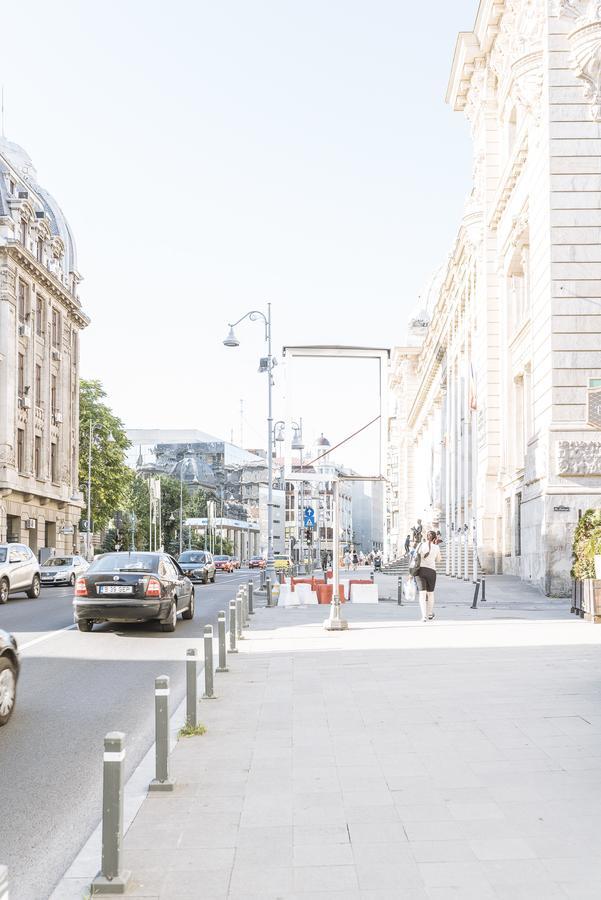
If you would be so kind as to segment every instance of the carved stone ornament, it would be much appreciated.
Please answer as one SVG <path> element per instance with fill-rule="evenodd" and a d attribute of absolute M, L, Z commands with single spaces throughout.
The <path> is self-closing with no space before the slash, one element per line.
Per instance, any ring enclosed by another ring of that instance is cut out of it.
<path fill-rule="evenodd" d="M 558 446 L 558 475 L 563 476 L 601 476 L 601 442 L 597 442 L 581 440 L 573 440 L 571 441 L 559 441 Z"/>
<path fill-rule="evenodd" d="M 571 51 L 576 75 L 584 84 L 584 96 L 590 102 L 591 116 L 594 121 L 601 121 L 601 0 L 558 0 L 555 11 L 557 16 L 571 19 L 575 24 L 575 28 L 567 35 Z"/>
<path fill-rule="evenodd" d="M 0 444 L 0 466 L 14 466 L 15 459 L 13 447 L 9 444 Z"/>
<path fill-rule="evenodd" d="M 528 54 L 516 60 L 512 66 L 513 82 L 511 90 L 511 95 L 515 103 L 532 116 L 538 125 L 540 121 L 542 108 L 541 102 L 543 78 L 542 59 L 543 55 L 542 49 Z"/>
<path fill-rule="evenodd" d="M 514 64 L 521 59 L 542 51 L 542 40 L 544 32 L 545 19 L 544 4 L 538 0 L 507 0 L 504 14 L 500 24 L 500 31 L 495 41 L 491 55 L 491 65 L 499 80 L 501 93 L 507 91 L 512 80 Z"/>

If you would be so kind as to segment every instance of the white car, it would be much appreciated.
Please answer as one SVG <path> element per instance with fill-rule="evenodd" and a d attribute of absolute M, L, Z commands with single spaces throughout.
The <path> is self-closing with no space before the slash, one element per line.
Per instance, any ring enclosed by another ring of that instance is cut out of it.
<path fill-rule="evenodd" d="M 17 543 L 0 544 L 0 604 L 5 604 L 12 593 L 24 592 L 32 599 L 36 599 L 40 592 L 40 568 L 36 556 L 28 546 Z"/>
<path fill-rule="evenodd" d="M 48 585 L 69 584 L 73 586 L 78 576 L 84 574 L 90 566 L 82 556 L 55 556 L 47 559 L 44 563 L 40 570 L 42 585 Z"/>

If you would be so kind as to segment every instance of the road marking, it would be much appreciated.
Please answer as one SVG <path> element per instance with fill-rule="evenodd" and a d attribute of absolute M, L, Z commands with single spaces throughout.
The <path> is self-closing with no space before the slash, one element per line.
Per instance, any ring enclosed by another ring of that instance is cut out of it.
<path fill-rule="evenodd" d="M 70 625 L 45 634 L 23 644 L 19 644 L 19 653 L 28 648 L 51 638 L 68 630 L 72 630 L 76 627 L 74 623 Z"/>

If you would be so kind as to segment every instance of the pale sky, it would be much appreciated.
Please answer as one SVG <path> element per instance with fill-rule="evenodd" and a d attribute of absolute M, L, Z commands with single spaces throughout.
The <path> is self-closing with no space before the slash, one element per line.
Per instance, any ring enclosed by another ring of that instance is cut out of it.
<path fill-rule="evenodd" d="M 41 184 L 55 196 L 73 228 L 77 245 L 83 307 L 93 320 L 82 340 L 82 375 L 102 379 L 115 412 L 131 427 L 193 427 L 239 440 L 241 398 L 245 404 L 244 444 L 265 446 L 266 382 L 255 370 L 264 351 L 260 324 L 245 322 L 238 331 L 243 345 L 236 351 L 222 347 L 227 322 L 272 301 L 274 348 L 280 357 L 282 344 L 333 343 L 390 346 L 402 342 L 408 315 L 419 306 L 417 295 L 450 251 L 469 185 L 471 150 L 466 119 L 444 104 L 456 32 L 472 28 L 478 0 L 432 0 L 428 3 L 393 0 L 106 0 L 102 4 L 76 0 L 32 0 L 5 5 L 0 80 L 5 86 L 6 136 L 24 147 L 33 159 Z M 360 367 L 355 374 L 333 368 L 303 378 L 302 390 L 294 390 L 295 415 L 305 421 L 306 441 L 322 429 L 334 444 L 348 432 L 348 397 L 371 419 L 376 390 Z M 365 442 L 338 456 L 356 469 L 364 463 Z M 277 371 L 275 418 L 283 417 L 282 379 Z"/>

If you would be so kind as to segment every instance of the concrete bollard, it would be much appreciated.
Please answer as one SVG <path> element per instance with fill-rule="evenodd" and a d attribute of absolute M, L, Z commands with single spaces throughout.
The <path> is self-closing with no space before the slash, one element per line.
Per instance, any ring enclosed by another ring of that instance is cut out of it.
<path fill-rule="evenodd" d="M 104 739 L 103 784 L 102 847 L 101 869 L 91 884 L 91 894 L 100 893 L 124 894 L 130 878 L 130 873 L 121 869 L 123 834 L 124 771 L 125 751 L 125 735 L 120 732 L 109 732 Z"/>
<path fill-rule="evenodd" d="M 266 603 L 267 607 L 272 607 L 272 591 L 271 578 L 267 578 L 265 582 L 266 592 Z"/>
<path fill-rule="evenodd" d="M 173 791 L 175 784 L 174 780 L 169 777 L 169 701 L 170 689 L 168 676 L 160 676 L 155 679 L 155 777 L 149 785 L 149 791 Z"/>
<path fill-rule="evenodd" d="M 9 900 L 9 894 L 8 867 L 4 865 L 0 865 L 0 900 Z"/>
<path fill-rule="evenodd" d="M 261 591 L 265 589 L 266 575 L 265 571 L 264 569 L 260 569 L 260 589 Z"/>
<path fill-rule="evenodd" d="M 243 628 L 249 628 L 250 624 L 249 622 L 248 601 L 248 594 L 246 584 L 241 589 L 242 604 L 243 612 Z"/>
<path fill-rule="evenodd" d="M 236 600 L 231 600 L 229 606 L 229 630 L 230 644 L 229 653 L 238 653 L 236 643 L 237 643 L 236 604 Z"/>
<path fill-rule="evenodd" d="M 248 600 L 248 609 L 249 615 L 254 615 L 253 597 L 254 587 L 254 582 L 250 579 L 247 584 Z"/>
<path fill-rule="evenodd" d="M 213 628 L 210 624 L 206 624 L 204 630 L 204 663 L 205 691 L 203 695 L 203 699 L 215 699 L 213 682 L 214 674 L 213 649 Z"/>
<path fill-rule="evenodd" d="M 236 631 L 237 641 L 245 639 L 242 633 L 242 599 L 240 595 L 238 595 L 235 602 L 236 604 Z"/>
<path fill-rule="evenodd" d="M 218 613 L 218 649 L 219 663 L 216 672 L 227 672 L 226 641 L 226 613 L 222 611 Z"/>
<path fill-rule="evenodd" d="M 198 700 L 197 696 L 198 662 L 197 649 L 188 649 L 186 653 L 186 720 L 189 725 L 196 728 L 198 724 Z"/>

